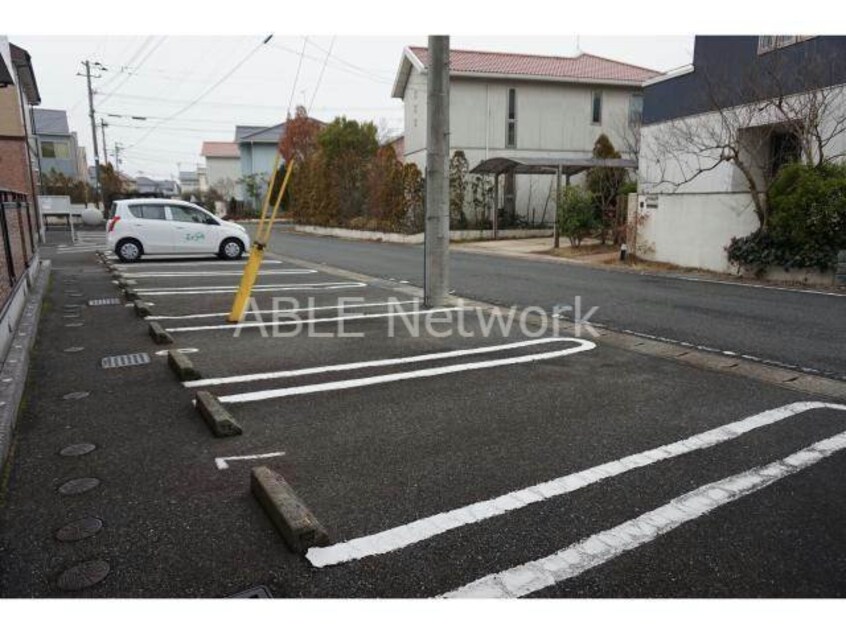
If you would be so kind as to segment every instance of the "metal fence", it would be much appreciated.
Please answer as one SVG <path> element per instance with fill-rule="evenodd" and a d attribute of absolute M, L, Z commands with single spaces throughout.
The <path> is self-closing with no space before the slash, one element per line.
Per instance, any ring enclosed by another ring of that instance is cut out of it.
<path fill-rule="evenodd" d="M 25 194 L 10 190 L 0 189 L 0 257 L 0 309 L 5 305 L 6 301 L 19 281 L 25 274 L 35 254 L 35 228 L 33 219 L 34 211 L 33 204 Z"/>

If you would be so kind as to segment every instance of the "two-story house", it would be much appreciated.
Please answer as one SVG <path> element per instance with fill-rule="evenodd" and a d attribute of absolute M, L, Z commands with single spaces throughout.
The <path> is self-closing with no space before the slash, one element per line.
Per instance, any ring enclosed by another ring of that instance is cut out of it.
<path fill-rule="evenodd" d="M 33 118 L 33 130 L 36 137 L 39 155 L 39 166 L 42 176 L 54 171 L 77 181 L 85 178 L 85 172 L 79 173 L 79 147 L 76 135 L 70 131 L 68 121 L 67 112 L 62 110 L 39 108 L 34 108 L 32 112 Z"/>
<path fill-rule="evenodd" d="M 631 136 L 639 124 L 642 105 L 642 84 L 660 74 L 656 71 L 584 53 L 574 57 L 561 57 L 451 49 L 450 54 L 450 151 L 464 151 L 471 168 L 488 158 L 590 158 L 595 141 L 605 133 L 625 158 L 634 158 Z M 426 160 L 427 48 L 409 47 L 404 50 L 391 95 L 404 101 L 403 161 L 416 163 L 423 172 Z M 497 207 L 535 222 L 551 223 L 554 206 L 554 177 L 511 175 L 505 177 Z"/>

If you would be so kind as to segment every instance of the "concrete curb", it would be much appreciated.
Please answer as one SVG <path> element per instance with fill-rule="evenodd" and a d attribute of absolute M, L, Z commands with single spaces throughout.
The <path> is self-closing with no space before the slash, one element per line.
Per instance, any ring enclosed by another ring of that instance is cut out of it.
<path fill-rule="evenodd" d="M 302 555 L 311 547 L 328 545 L 330 541 L 327 533 L 317 519 L 282 476 L 266 467 L 261 466 L 251 469 L 251 490 L 291 550 Z"/>
<path fill-rule="evenodd" d="M 196 394 L 195 406 L 206 423 L 212 432 L 217 437 L 226 437 L 240 435 L 242 434 L 242 429 L 228 411 L 223 407 L 215 396 L 206 391 L 198 391 Z"/>
<path fill-rule="evenodd" d="M 133 303 L 136 315 L 142 318 L 152 315 L 148 304 L 140 300 L 135 299 Z"/>
<path fill-rule="evenodd" d="M 41 262 L 37 280 L 27 300 L 19 320 L 0 374 L 0 400 L 3 404 L 0 408 L 0 471 L 4 467 L 10 451 L 15 427 L 20 408 L 20 404 L 25 390 L 32 348 L 37 334 L 43 299 L 47 288 L 51 270 L 51 262 L 47 260 Z"/>
<path fill-rule="evenodd" d="M 196 380 L 202 378 L 200 373 L 196 370 L 188 357 L 183 353 L 176 350 L 168 350 L 168 364 L 180 381 Z"/>
<path fill-rule="evenodd" d="M 127 301 L 134 301 L 139 300 L 140 296 L 132 287 L 123 289 L 124 296 Z"/>
<path fill-rule="evenodd" d="M 158 322 L 149 322 L 148 331 L 153 341 L 157 344 L 168 344 L 173 343 L 173 339 L 171 335 L 165 331 L 163 327 Z"/>

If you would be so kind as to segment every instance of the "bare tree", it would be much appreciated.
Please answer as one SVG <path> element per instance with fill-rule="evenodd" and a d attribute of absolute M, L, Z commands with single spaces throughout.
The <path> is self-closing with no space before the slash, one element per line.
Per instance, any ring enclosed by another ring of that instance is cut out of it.
<path fill-rule="evenodd" d="M 769 190 L 780 166 L 790 161 L 801 161 L 809 165 L 819 165 L 842 158 L 845 153 L 836 151 L 836 142 L 846 131 L 846 92 L 833 81 L 832 59 L 809 53 L 799 65 L 794 59 L 788 64 L 781 50 L 770 53 L 742 78 L 717 76 L 705 68 L 694 71 L 702 74 L 709 110 L 704 113 L 672 120 L 661 125 L 660 131 L 649 139 L 649 146 L 643 149 L 645 158 L 658 168 L 660 176 L 655 185 L 667 185 L 675 189 L 702 177 L 727 163 L 737 168 L 737 178 L 749 193 L 762 229 L 767 230 L 769 211 Z"/>

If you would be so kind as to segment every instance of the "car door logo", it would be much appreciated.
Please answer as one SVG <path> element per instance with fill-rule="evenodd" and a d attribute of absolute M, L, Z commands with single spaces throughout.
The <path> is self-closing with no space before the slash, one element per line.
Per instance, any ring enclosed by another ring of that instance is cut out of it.
<path fill-rule="evenodd" d="M 189 242 L 199 241 L 203 241 L 205 238 L 205 233 L 200 231 L 190 233 L 185 233 L 185 240 Z"/>

